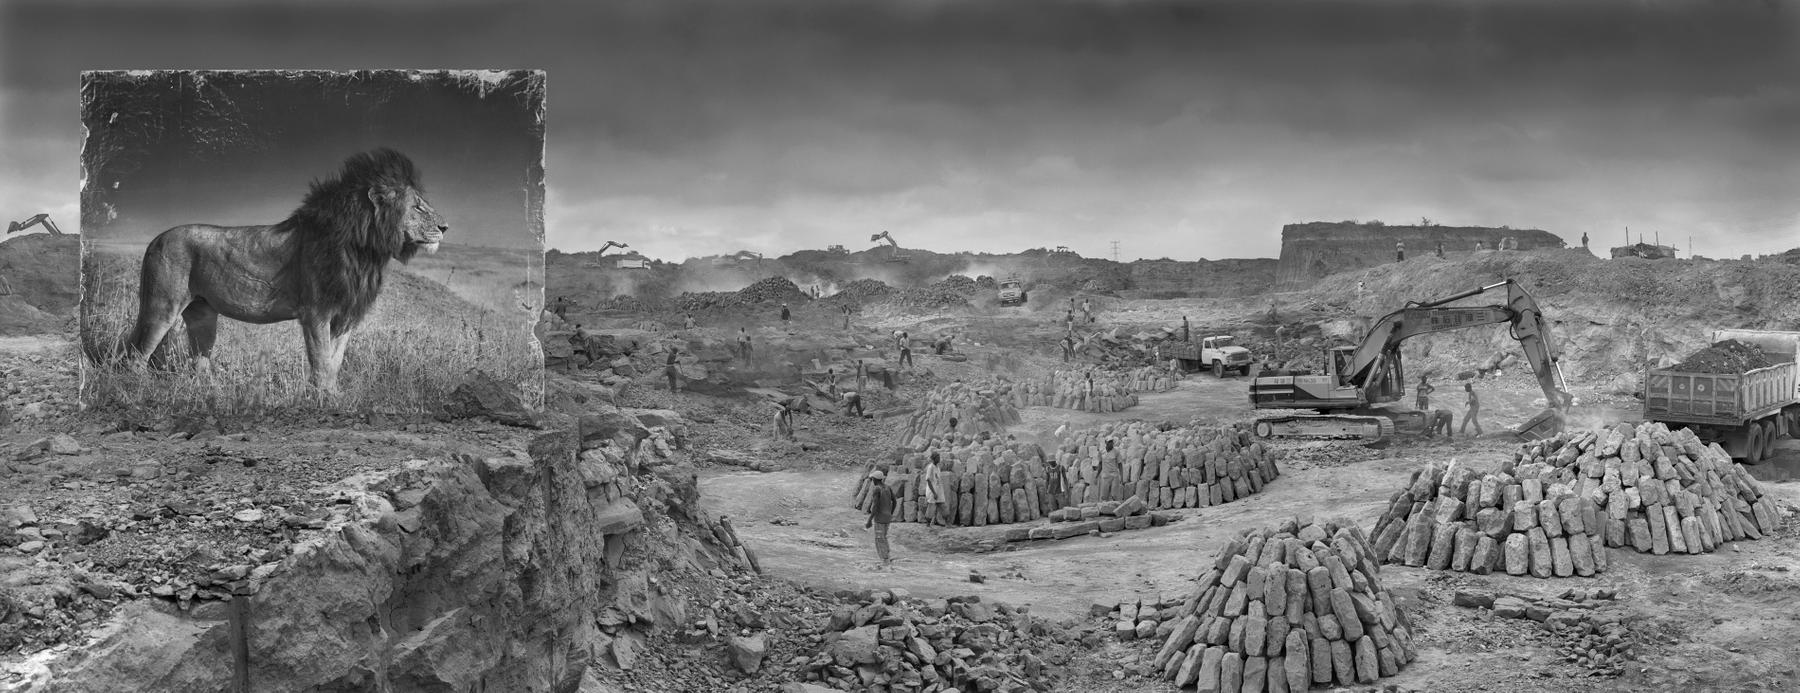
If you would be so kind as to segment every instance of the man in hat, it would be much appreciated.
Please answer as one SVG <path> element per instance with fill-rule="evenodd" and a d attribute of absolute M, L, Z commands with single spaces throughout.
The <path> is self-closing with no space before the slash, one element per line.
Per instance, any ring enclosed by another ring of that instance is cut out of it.
<path fill-rule="evenodd" d="M 865 528 L 873 528 L 875 549 L 884 569 L 891 563 L 888 539 L 888 530 L 896 500 L 893 492 L 885 483 L 885 473 L 878 469 L 871 472 L 869 476 L 872 486 L 872 497 L 868 518 L 865 523 Z"/>

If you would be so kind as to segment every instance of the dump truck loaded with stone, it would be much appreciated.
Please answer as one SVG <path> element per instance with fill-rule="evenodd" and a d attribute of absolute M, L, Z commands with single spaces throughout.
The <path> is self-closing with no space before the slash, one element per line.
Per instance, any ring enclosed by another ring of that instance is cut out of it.
<path fill-rule="evenodd" d="M 1750 465 L 1766 460 L 1779 437 L 1800 435 L 1800 332 L 1753 330 L 1717 330 L 1710 345 L 1669 368 L 1647 370 L 1644 380 L 1644 419 L 1693 430 L 1702 442 L 1718 444 L 1732 456 Z"/>

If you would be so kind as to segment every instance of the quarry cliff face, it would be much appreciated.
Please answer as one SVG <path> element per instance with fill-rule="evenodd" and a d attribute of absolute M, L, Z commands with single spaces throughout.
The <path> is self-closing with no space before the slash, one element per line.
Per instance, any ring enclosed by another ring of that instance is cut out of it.
<path fill-rule="evenodd" d="M 1250 296 L 1268 292 L 1273 288 L 1276 260 L 1265 258 L 1190 261 L 1158 260 L 1139 260 L 1129 264 L 1131 290 L 1120 294 L 1127 297 L 1154 298 L 1180 296 L 1207 298 Z"/>
<path fill-rule="evenodd" d="M 360 475 L 343 481 L 344 510 L 261 582 L 237 636 L 222 602 L 182 613 L 155 600 L 135 600 L 101 630 L 94 644 L 47 658 L 25 690 L 39 692 L 137 691 L 151 693 L 234 690 L 234 649 L 241 646 L 251 690 L 272 693 L 308 691 L 594 691 L 590 668 L 629 668 L 633 654 L 653 631 L 685 624 L 687 599 L 674 588 L 684 577 L 733 562 L 699 507 L 694 472 L 676 453 L 686 424 L 668 410 L 621 410 L 583 417 L 575 429 L 546 433 L 531 441 L 529 455 L 487 458 L 458 453 L 452 459 L 408 462 L 393 471 Z"/>
<path fill-rule="evenodd" d="M 1371 267 L 1396 261 L 1395 243 L 1404 242 L 1409 259 L 1434 255 L 1438 243 L 1442 243 L 1446 256 L 1465 257 L 1476 251 L 1478 242 L 1491 252 L 1503 238 L 1515 238 L 1519 251 L 1567 247 L 1566 240 L 1543 230 L 1476 227 L 1383 225 L 1376 223 L 1313 222 L 1283 226 L 1282 246 L 1275 273 L 1275 291 L 1303 290 L 1318 279 L 1335 273 Z"/>

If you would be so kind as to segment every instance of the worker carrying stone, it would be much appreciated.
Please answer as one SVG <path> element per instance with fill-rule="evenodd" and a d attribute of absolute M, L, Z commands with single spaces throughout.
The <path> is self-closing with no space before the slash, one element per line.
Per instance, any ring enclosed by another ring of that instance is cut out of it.
<path fill-rule="evenodd" d="M 885 569 L 890 563 L 890 549 L 888 541 L 888 531 L 895 505 L 895 495 L 885 482 L 885 473 L 878 469 L 870 473 L 873 500 L 870 506 L 870 514 L 865 523 L 865 529 L 872 528 L 876 552 L 880 562 L 878 569 Z"/>

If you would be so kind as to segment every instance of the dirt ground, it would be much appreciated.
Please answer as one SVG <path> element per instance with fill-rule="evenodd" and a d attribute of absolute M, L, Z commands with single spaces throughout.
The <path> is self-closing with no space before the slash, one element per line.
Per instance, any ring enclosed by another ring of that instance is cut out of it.
<path fill-rule="evenodd" d="M 1410 442 L 1375 451 L 1350 442 L 1281 442 L 1283 475 L 1259 494 L 1219 507 L 1176 511 L 1183 519 L 1164 527 L 1066 540 L 1005 544 L 999 528 L 936 528 L 895 523 L 890 532 L 896 558 L 890 568 L 878 571 L 863 516 L 847 503 L 858 472 L 715 472 L 702 477 L 702 493 L 720 513 L 731 515 L 770 573 L 806 584 L 837 588 L 904 588 L 917 595 L 941 597 L 965 594 L 1030 606 L 1033 613 L 1060 618 L 1084 618 L 1092 605 L 1187 594 L 1202 565 L 1237 532 L 1298 513 L 1348 517 L 1368 526 L 1412 470 L 1427 460 L 1456 459 L 1490 469 L 1509 456 L 1516 442 L 1496 430 L 1521 421 L 1530 403 L 1527 395 L 1501 395 L 1482 438 Z M 1415 609 L 1421 657 L 1388 683 L 1432 691 L 1713 690 L 1795 690 L 1800 684 L 1790 644 L 1800 637 L 1800 615 L 1789 607 L 1800 592 L 1800 538 L 1791 530 L 1774 540 L 1739 542 L 1710 555 L 1654 556 L 1613 549 L 1613 567 L 1598 578 L 1545 580 L 1384 566 L 1383 579 Z M 1554 641 L 1533 622 L 1492 620 L 1479 610 L 1450 605 L 1458 589 L 1551 597 L 1571 587 L 1615 587 L 1632 614 L 1640 648 L 1636 665 L 1620 679 L 1591 678 L 1558 658 Z M 1111 415 L 1028 408 L 1014 433 L 1043 434 L 1066 422 L 1078 428 L 1113 419 L 1232 421 L 1253 418 L 1245 402 L 1246 380 L 1194 376 L 1169 393 L 1144 394 L 1140 406 Z M 1800 503 L 1800 484 L 1791 480 L 1800 460 L 1800 445 L 1787 440 L 1779 457 L 1766 465 L 1765 488 L 1785 504 Z M 1114 643 L 1096 653 L 1095 672 L 1132 671 L 1154 648 Z M 1172 690 L 1166 683 L 1127 676 L 1133 690 Z M 968 581 L 975 570 L 987 577 L 981 585 Z"/>

